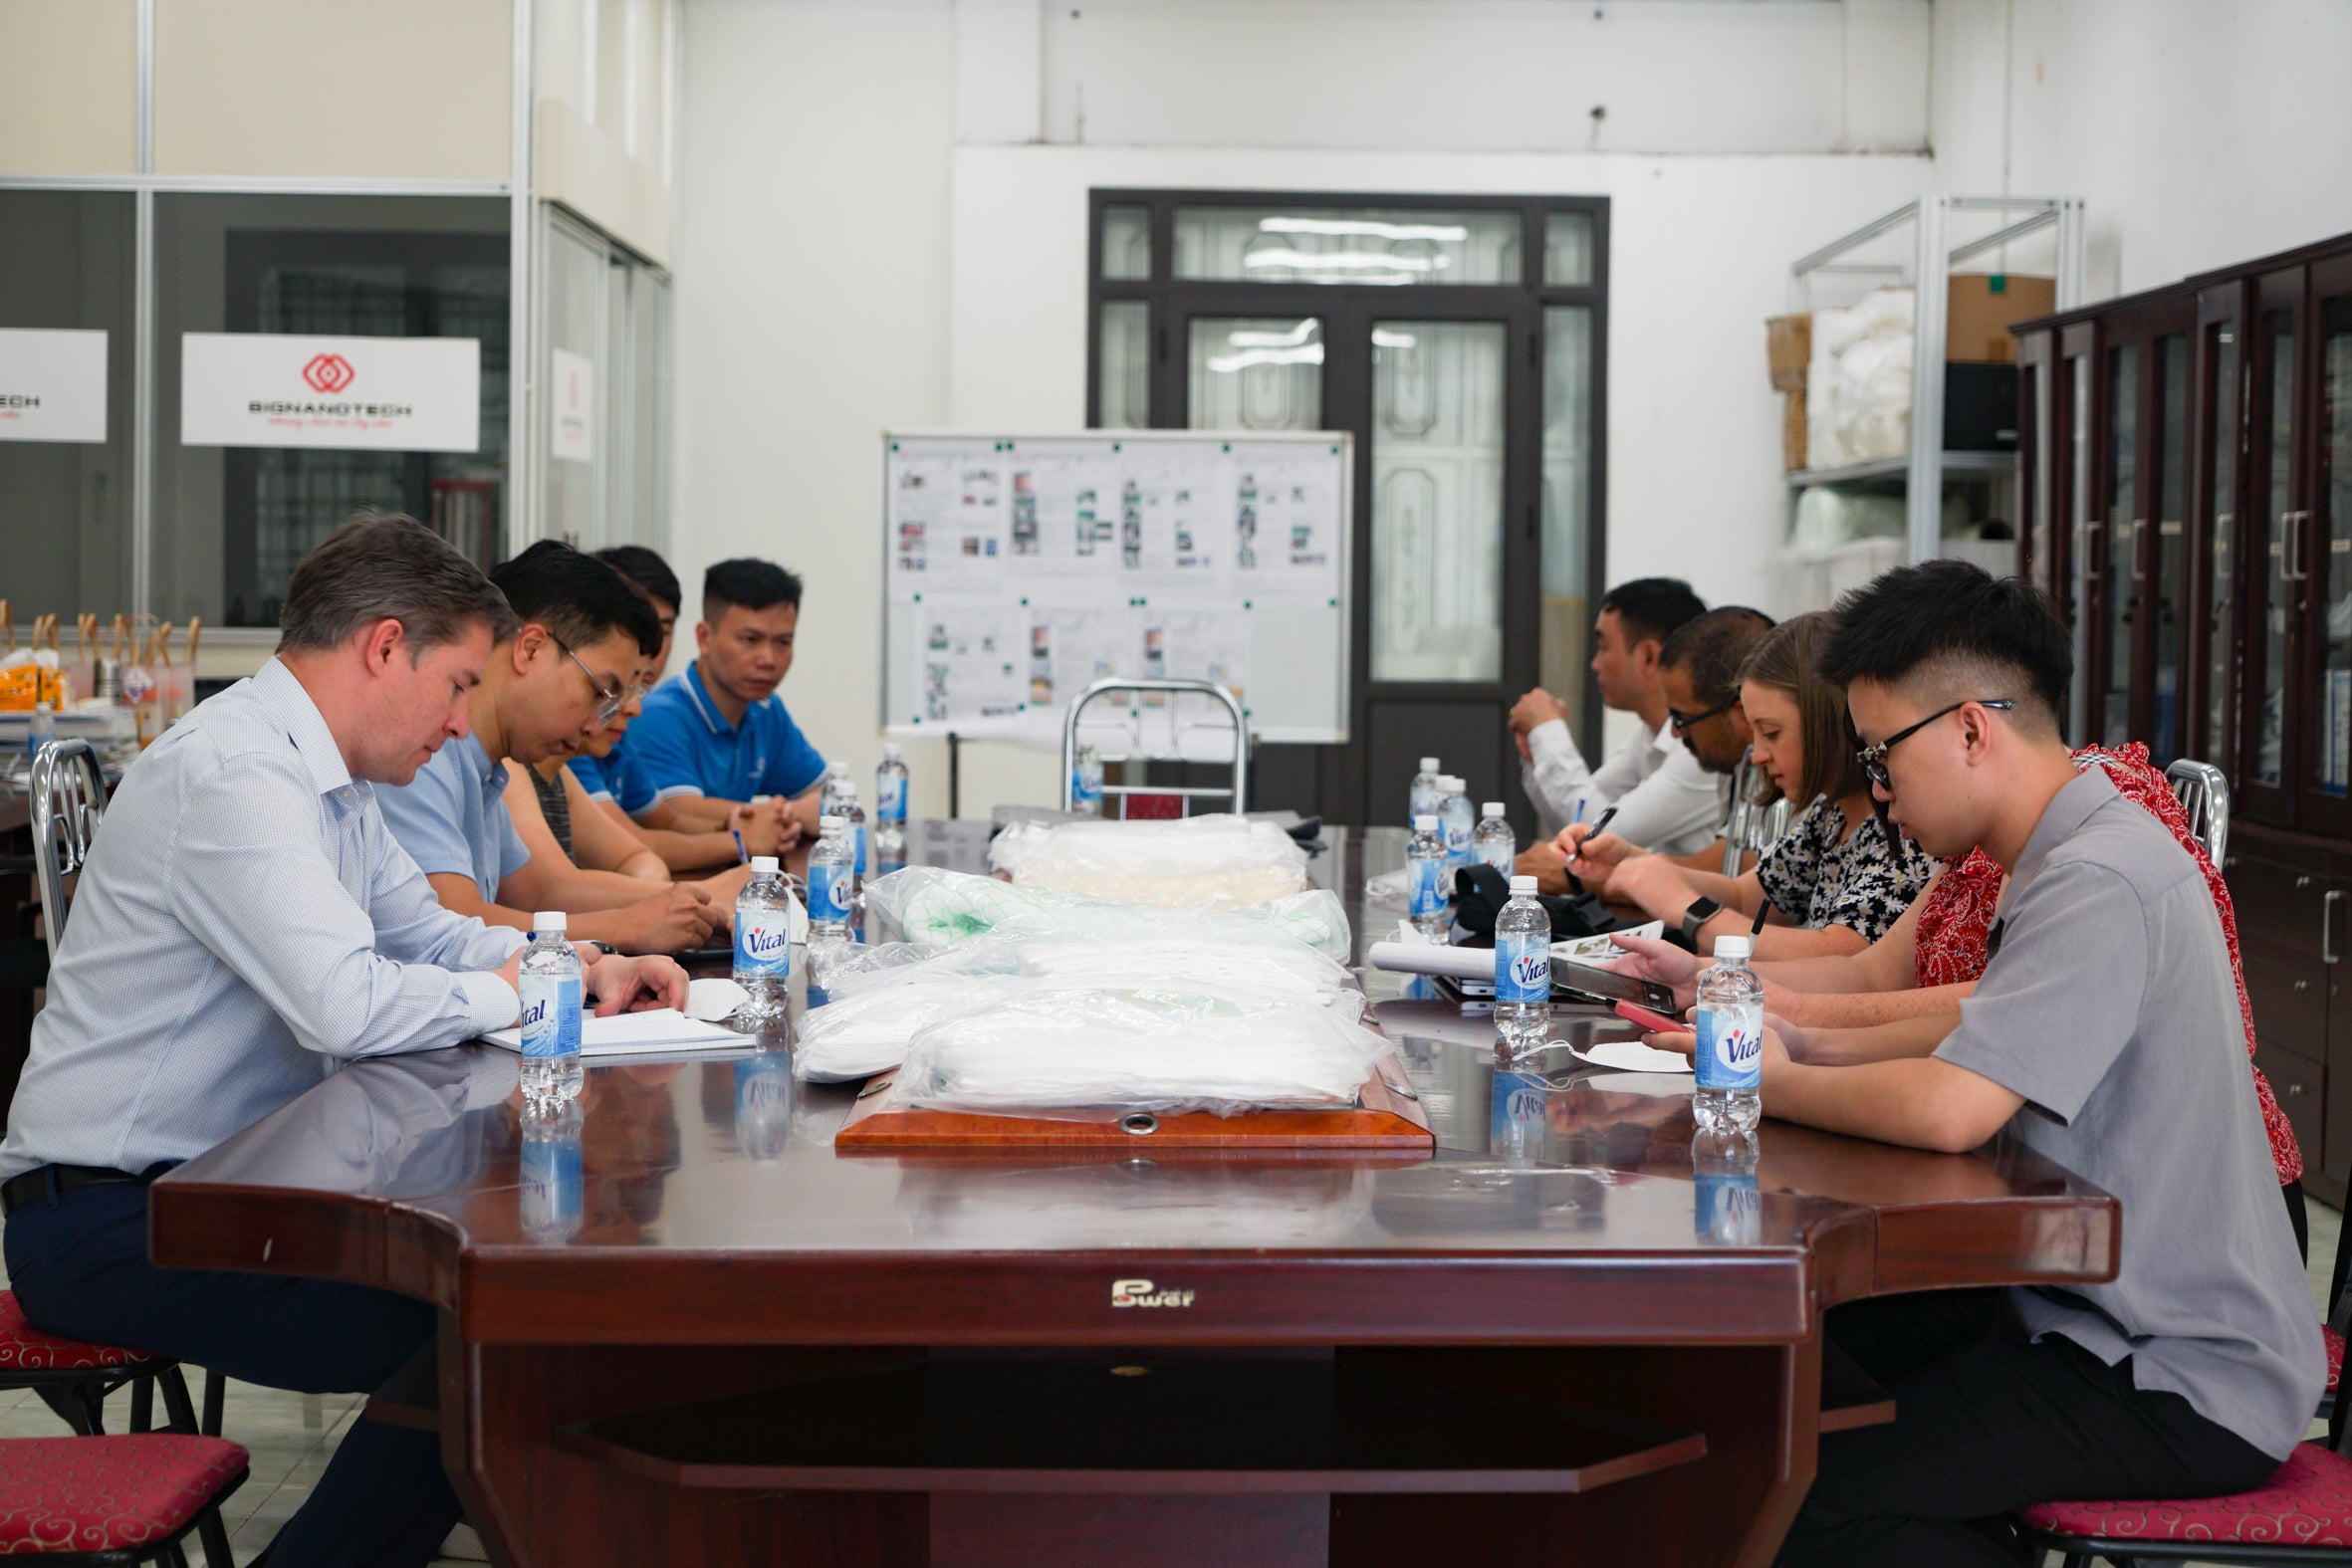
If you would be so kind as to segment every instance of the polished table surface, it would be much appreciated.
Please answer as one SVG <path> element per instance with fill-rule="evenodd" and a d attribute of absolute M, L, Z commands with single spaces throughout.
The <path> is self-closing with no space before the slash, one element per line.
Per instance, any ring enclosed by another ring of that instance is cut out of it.
<path fill-rule="evenodd" d="M 452 1466 L 507 1561 L 552 1561 L 595 1546 L 521 1498 L 562 1478 L 606 1503 L 634 1485 L 588 1456 L 640 1441 L 580 1423 L 879 1365 L 997 1346 L 1079 1355 L 1128 1347 L 1311 1352 L 1361 1366 L 1374 1347 L 1456 1353 L 1449 1382 L 1570 1389 L 1581 1406 L 1705 1431 L 1715 1455 L 1655 1478 L 1704 1496 L 1699 1480 L 1761 1444 L 1766 1460 L 1715 1480 L 1738 1527 L 1681 1526 L 1690 1542 L 1664 1558 L 1764 1562 L 1811 1467 L 1822 1309 L 1873 1293 L 1959 1285 L 2111 1278 L 2120 1223 L 2114 1200 L 2005 1139 L 1969 1156 L 1921 1154 L 1766 1121 L 1752 1184 L 1699 1181 L 1687 1080 L 1591 1070 L 1563 1044 L 1632 1033 L 1600 1012 L 1565 1012 L 1537 1057 L 1499 1063 L 1490 1021 L 1393 975 L 1364 974 L 1437 1138 L 1437 1155 L 1411 1164 L 1334 1155 L 1246 1157 L 1172 1152 L 845 1155 L 830 1147 L 853 1091 L 794 1081 L 790 1021 L 723 1055 L 589 1065 L 580 1115 L 527 1150 L 511 1054 L 473 1046 L 357 1063 L 154 1185 L 151 1245 L 159 1262 L 329 1276 L 410 1293 L 443 1308 L 442 1397 Z M 823 1493 L 879 1534 L 842 1560 L 990 1561 L 946 1524 L 975 1500 L 931 1474 L 928 1555 L 917 1523 L 873 1523 L 874 1491 Z M 1402 1534 L 1351 1497 L 1314 1542 L 1267 1545 L 1263 1561 L 1376 1561 Z M 1349 891 L 1401 859 L 1402 835 L 1379 831 L 1330 843 L 1314 860 L 1316 880 Z M 915 824 L 914 857 L 978 870 L 985 824 Z M 1643 1351 L 1572 1352 L 1589 1347 L 1738 1347 L 1705 1379 L 1695 1350 L 1669 1350 L 1639 1397 L 1614 1383 Z M 725 1555 L 733 1526 L 676 1523 L 694 1510 L 666 1491 L 667 1550 Z M 1740 1386 L 1772 1417 L 1751 1432 L 1694 1388 L 1709 1378 Z M 630 1345 L 667 1371 L 633 1385 L 611 1374 L 611 1349 Z M 1619 1540 L 1589 1507 L 1529 1530 Z M 784 1468 L 703 1475 L 774 1499 Z M 1595 1490 L 1545 1504 L 1637 1503 L 1638 1482 Z M 553 1395 L 548 1386 L 592 1363 L 604 1393 Z M 518 1426 L 503 1469 L 482 1411 Z M 797 1360 L 788 1347 L 855 1348 L 859 1361 Z M 1139 1310 L 1117 1299 L 1140 1279 L 1171 1304 Z M 1359 947 L 1395 922 L 1356 903 Z M 712 1429 L 759 1420 L 737 1410 L 694 1417 Z"/>

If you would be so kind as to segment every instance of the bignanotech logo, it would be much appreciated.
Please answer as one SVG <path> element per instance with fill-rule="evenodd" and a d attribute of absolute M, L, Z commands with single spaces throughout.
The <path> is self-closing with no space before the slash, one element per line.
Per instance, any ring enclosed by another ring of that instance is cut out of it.
<path fill-rule="evenodd" d="M 1190 1307 L 1197 1293 L 1189 1289 L 1159 1289 L 1153 1281 L 1144 1277 L 1113 1280 L 1111 1287 L 1111 1305 L 1115 1308 L 1131 1308 Z"/>
<path fill-rule="evenodd" d="M 339 354 L 329 352 L 317 355 L 307 362 L 301 373 L 304 380 L 316 391 L 331 394 L 340 392 L 349 386 L 355 377 L 355 370 L 348 360 Z"/>

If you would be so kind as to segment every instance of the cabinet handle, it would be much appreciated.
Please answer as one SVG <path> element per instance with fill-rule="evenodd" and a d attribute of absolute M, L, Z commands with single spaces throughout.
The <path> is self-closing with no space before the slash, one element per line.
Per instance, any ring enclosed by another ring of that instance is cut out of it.
<path fill-rule="evenodd" d="M 2311 983 L 2308 979 L 2298 979 L 2293 982 L 2293 991 L 2298 994 L 2308 991 Z"/>
<path fill-rule="evenodd" d="M 2324 965 L 2335 966 L 2340 958 L 2333 948 L 2333 911 L 2338 901 L 2348 896 L 2344 890 L 2331 890 L 2324 895 L 2322 913 L 2322 958 Z"/>
<path fill-rule="evenodd" d="M 2297 1097 L 2305 1093 L 2305 1085 L 2298 1083 L 2288 1083 L 2287 1090 L 2289 1097 Z"/>
<path fill-rule="evenodd" d="M 2309 510 L 2294 510 L 2280 514 L 2280 522 L 2284 528 L 2282 547 L 2281 580 L 2299 582 L 2308 579 L 2308 571 L 2303 562 L 2302 530 L 2312 515 Z"/>
<path fill-rule="evenodd" d="M 2132 525 L 2134 531 L 2133 542 L 2133 575 L 2144 581 L 2149 573 L 2148 563 L 2150 524 L 2148 519 L 2135 519 Z"/>

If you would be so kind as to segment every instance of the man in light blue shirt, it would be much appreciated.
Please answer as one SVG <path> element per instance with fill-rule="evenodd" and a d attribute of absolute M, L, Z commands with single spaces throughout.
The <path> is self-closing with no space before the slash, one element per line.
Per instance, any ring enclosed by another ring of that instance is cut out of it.
<path fill-rule="evenodd" d="M 644 817 L 652 825 L 676 828 L 723 826 L 732 807 L 764 794 L 789 803 L 787 817 L 803 836 L 814 837 L 824 759 L 802 734 L 775 691 L 792 666 L 802 583 L 796 575 L 768 561 L 748 559 L 718 562 L 706 573 L 702 621 L 696 627 L 698 657 L 683 673 L 650 693 L 628 739 L 630 747 L 654 791 L 655 803 Z"/>
<path fill-rule="evenodd" d="M 400 1296 L 322 1281 L 154 1267 L 146 1256 L 146 1181 L 291 1102 L 345 1061 L 453 1044 L 515 1021 L 521 935 L 446 912 L 378 814 L 375 785 L 402 783 L 468 726 L 466 699 L 511 611 L 474 565 L 413 520 L 367 516 L 340 528 L 292 576 L 278 658 L 176 724 L 132 765 L 116 794 L 82 875 L 0 1152 L 8 1278 L 31 1322 L 52 1333 L 162 1354 L 255 1383 L 310 1392 L 371 1392 L 434 1339 L 433 1310 Z M 360 1420 L 351 1429 L 317 1489 L 272 1547 L 276 1567 L 350 1559 L 355 1542 L 377 1563 L 428 1562 L 460 1512 L 439 1460 L 438 1438 Z M 617 960 L 590 953 L 586 988 L 610 1012 L 648 993 L 665 1006 L 683 1002 L 684 976 L 666 960 Z"/>

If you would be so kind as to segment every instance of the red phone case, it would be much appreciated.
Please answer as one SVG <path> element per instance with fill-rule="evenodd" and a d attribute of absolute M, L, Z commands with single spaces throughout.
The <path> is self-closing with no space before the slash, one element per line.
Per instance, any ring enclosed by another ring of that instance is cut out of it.
<path fill-rule="evenodd" d="M 1614 1010 L 1622 1017 L 1652 1032 L 1688 1032 L 1691 1026 L 1674 1020 L 1629 1002 L 1615 1003 Z"/>

